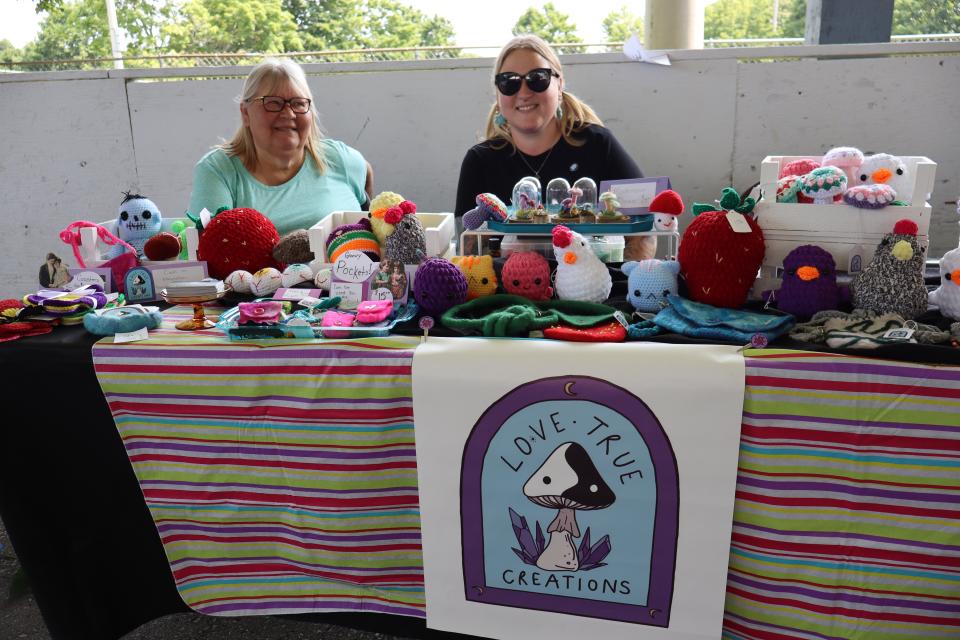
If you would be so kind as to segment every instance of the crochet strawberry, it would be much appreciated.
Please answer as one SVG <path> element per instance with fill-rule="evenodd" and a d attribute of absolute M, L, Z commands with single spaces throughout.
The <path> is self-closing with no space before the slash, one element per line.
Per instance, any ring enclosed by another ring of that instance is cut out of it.
<path fill-rule="evenodd" d="M 236 269 L 253 273 L 267 267 L 279 268 L 280 264 L 273 257 L 272 250 L 279 240 L 279 235 L 273 223 L 261 213 L 253 209 L 245 208 L 237 208 L 217 213 L 210 221 L 201 234 L 198 245 L 198 259 L 207 261 L 208 269 L 211 276 L 223 280 Z"/>
<path fill-rule="evenodd" d="M 750 214 L 755 203 L 753 198 L 741 199 L 734 188 L 724 188 L 718 206 L 696 203 L 692 206 L 695 217 L 684 232 L 678 254 L 681 271 L 687 285 L 687 298 L 718 307 L 737 308 L 743 305 L 763 260 L 765 248 L 762 231 Z M 749 227 L 749 232 L 736 232 L 727 216 L 731 211 L 741 217 Z"/>

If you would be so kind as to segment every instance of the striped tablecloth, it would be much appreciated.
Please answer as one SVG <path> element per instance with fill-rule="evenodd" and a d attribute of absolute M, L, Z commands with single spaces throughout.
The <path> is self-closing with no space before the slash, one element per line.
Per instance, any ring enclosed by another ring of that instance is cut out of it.
<path fill-rule="evenodd" d="M 98 342 L 93 351 L 95 369 L 163 543 L 179 593 L 191 608 L 210 615 L 241 615 L 362 610 L 423 617 L 424 601 L 410 374 L 415 338 L 353 340 L 228 342 L 220 331 L 184 332 L 173 329 L 173 322 L 191 316 L 190 308 L 177 307 L 165 313 L 165 324 L 146 341 L 116 345 L 109 340 Z"/>
<path fill-rule="evenodd" d="M 423 617 L 424 600 L 412 415 L 410 366 L 416 339 L 227 342 L 219 332 L 177 332 L 170 323 L 190 314 L 176 307 L 148 341 L 123 345 L 102 341 L 93 349 L 96 371 L 162 539 L 178 589 L 187 605 L 209 615 L 235 615 L 362 610 Z M 781 640 L 851 638 L 871 640 L 960 637 L 960 369 L 816 353 L 749 350 L 739 475 L 723 637 L 733 640 Z"/>
<path fill-rule="evenodd" d="M 854 638 L 866 640 L 960 638 L 960 369 L 817 353 L 773 351 L 748 351 L 740 461 L 726 605 L 724 638 L 765 640 Z"/>

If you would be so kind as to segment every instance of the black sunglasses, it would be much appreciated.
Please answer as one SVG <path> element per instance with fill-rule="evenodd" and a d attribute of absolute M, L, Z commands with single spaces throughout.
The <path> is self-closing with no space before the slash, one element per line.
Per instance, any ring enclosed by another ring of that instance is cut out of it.
<path fill-rule="evenodd" d="M 538 68 L 530 71 L 522 76 L 515 72 L 503 72 L 495 75 L 495 84 L 499 92 L 505 96 L 512 96 L 519 92 L 522 82 L 526 81 L 528 88 L 532 91 L 538 93 L 544 92 L 550 85 L 552 77 L 560 78 L 560 74 L 553 70 L 548 68 Z"/>

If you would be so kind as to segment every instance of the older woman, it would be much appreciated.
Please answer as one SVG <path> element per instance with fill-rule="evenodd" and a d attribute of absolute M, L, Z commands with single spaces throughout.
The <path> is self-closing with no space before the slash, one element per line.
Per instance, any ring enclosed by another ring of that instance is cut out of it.
<path fill-rule="evenodd" d="M 222 207 L 248 207 L 256 209 L 272 220 L 281 235 L 297 229 L 308 228 L 334 210 L 359 210 L 372 194 L 372 169 L 359 152 L 339 141 L 321 137 L 316 107 L 302 67 L 287 59 L 267 59 L 256 66 L 246 78 L 240 98 L 241 124 L 232 139 L 210 151 L 196 163 L 189 212 L 198 213 L 203 207 L 213 212 Z"/>
<path fill-rule="evenodd" d="M 572 183 L 582 177 L 590 177 L 599 185 L 600 181 L 643 177 L 641 170 L 589 106 L 564 89 L 565 81 L 560 60 L 551 47 L 539 37 L 528 35 L 514 38 L 504 46 L 497 59 L 494 71 L 495 101 L 488 116 L 484 141 L 470 148 L 462 161 L 455 210 L 458 216 L 473 208 L 477 193 L 490 192 L 509 202 L 515 184 L 524 176 L 536 176 L 544 187 L 552 178 L 561 177 Z M 627 247 L 627 259 L 641 259 L 653 256 L 656 248 L 656 238 L 632 238 Z"/>

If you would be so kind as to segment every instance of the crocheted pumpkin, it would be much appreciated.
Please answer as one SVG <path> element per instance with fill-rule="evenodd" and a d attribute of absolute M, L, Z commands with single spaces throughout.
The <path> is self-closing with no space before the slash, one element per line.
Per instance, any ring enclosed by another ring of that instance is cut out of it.
<path fill-rule="evenodd" d="M 232 272 L 238 269 L 254 273 L 265 267 L 277 268 L 279 265 L 272 254 L 273 247 L 279 240 L 279 235 L 272 222 L 256 210 L 247 208 L 236 208 L 216 214 L 201 234 L 198 245 L 198 259 L 207 261 L 209 274 L 218 279 L 224 279 Z"/>
<path fill-rule="evenodd" d="M 693 209 L 695 218 L 685 230 L 678 254 L 682 274 L 686 281 L 689 299 L 719 307 L 738 308 L 743 305 L 763 260 L 765 248 L 762 230 L 751 216 L 741 215 L 750 229 L 750 233 L 734 231 L 727 216 L 729 210 L 743 215 L 750 213 L 755 203 L 752 198 L 741 199 L 734 188 L 728 187 L 723 190 L 719 210 L 711 205 L 695 203 Z"/>
<path fill-rule="evenodd" d="M 446 260 L 439 258 L 430 258 L 421 263 L 415 272 L 414 289 L 414 296 L 423 313 L 439 317 L 447 310 L 464 302 L 466 298 L 468 284 L 466 278 L 457 266 Z"/>

